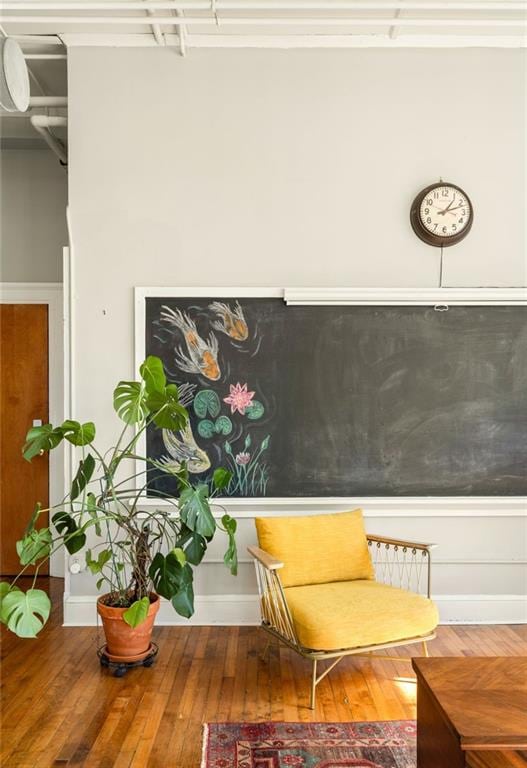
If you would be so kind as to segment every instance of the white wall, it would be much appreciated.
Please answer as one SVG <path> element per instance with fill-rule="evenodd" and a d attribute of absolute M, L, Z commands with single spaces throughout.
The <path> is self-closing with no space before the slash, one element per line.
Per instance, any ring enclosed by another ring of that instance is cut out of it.
<path fill-rule="evenodd" d="M 74 324 L 75 416 L 96 419 L 103 444 L 115 434 L 110 392 L 115 382 L 133 374 L 133 287 L 138 285 L 379 286 L 437 286 L 439 252 L 416 239 L 408 223 L 409 206 L 417 190 L 440 177 L 465 187 L 475 206 L 475 224 L 467 240 L 445 252 L 444 284 L 452 286 L 518 286 L 527 283 L 523 234 L 525 198 L 525 53 L 513 50 L 196 51 L 184 60 L 170 50 L 72 48 L 69 55 L 70 200 L 74 251 Z M 369 529 L 439 541 L 442 560 L 435 575 L 435 593 L 486 595 L 485 601 L 450 602 L 450 618 L 518 619 L 522 614 L 520 595 L 525 592 L 526 530 L 522 512 L 475 507 L 470 518 L 457 508 L 446 518 L 440 504 L 409 519 L 402 514 L 368 521 Z M 247 610 L 243 597 L 255 591 L 249 563 L 243 563 L 237 582 L 222 573 L 219 563 L 209 562 L 198 574 L 198 592 L 205 596 L 216 592 L 242 595 L 232 610 Z M 80 620 L 94 585 L 86 573 L 72 578 L 67 620 Z M 241 510 L 241 544 L 254 538 L 250 507 Z M 206 602 L 205 621 L 227 615 L 226 605 Z M 496 594 L 513 596 L 507 605 L 493 599 Z M 378 517 L 380 511 L 370 504 L 366 512 Z"/>
<path fill-rule="evenodd" d="M 40 150 L 8 149 L 0 151 L 0 168 L 1 172 L 0 193 L 1 228 L 0 251 L 0 282 L 60 282 L 62 278 L 62 248 L 68 244 L 66 222 L 67 188 L 67 172 L 48 148 Z"/>

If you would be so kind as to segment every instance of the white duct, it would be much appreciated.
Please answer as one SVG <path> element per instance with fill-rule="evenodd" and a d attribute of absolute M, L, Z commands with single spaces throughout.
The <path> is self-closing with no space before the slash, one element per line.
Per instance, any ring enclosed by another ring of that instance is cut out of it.
<path fill-rule="evenodd" d="M 67 118 L 63 117 L 40 115 L 35 115 L 30 117 L 31 124 L 62 163 L 66 166 L 68 159 L 66 150 L 62 142 L 51 133 L 50 129 L 56 127 L 67 127 Z"/>

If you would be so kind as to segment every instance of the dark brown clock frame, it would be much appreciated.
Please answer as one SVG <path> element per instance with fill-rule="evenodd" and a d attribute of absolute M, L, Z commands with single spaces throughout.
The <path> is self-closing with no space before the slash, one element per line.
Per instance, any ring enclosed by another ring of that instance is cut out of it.
<path fill-rule="evenodd" d="M 440 181 L 432 184 L 420 191 L 413 201 L 410 212 L 410 221 L 415 234 L 423 241 L 428 244 L 437 247 L 449 247 L 458 243 L 465 238 L 468 234 L 472 226 L 474 217 L 474 212 L 471 200 L 464 190 L 458 186 L 449 182 L 444 182 Z M 437 235 L 426 229 L 422 223 L 420 217 L 420 207 L 423 200 L 429 192 L 439 187 L 443 187 L 447 186 L 457 190 L 464 196 L 470 208 L 470 213 L 468 222 L 464 229 L 458 234 L 446 237 Z"/>

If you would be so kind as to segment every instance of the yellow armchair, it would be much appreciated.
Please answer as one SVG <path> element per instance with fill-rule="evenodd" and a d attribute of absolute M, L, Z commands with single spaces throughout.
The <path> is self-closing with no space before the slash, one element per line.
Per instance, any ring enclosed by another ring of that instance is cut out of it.
<path fill-rule="evenodd" d="M 345 655 L 373 655 L 373 651 L 416 643 L 422 644 L 423 652 L 427 656 L 426 642 L 434 638 L 438 619 L 437 609 L 430 596 L 431 545 L 366 534 L 360 509 L 350 512 L 302 517 L 256 518 L 259 547 L 251 546 L 248 550 L 255 562 L 260 600 L 262 628 L 312 662 L 311 709 L 315 707 L 316 686 Z M 317 663 L 328 659 L 330 664 L 321 674 L 317 674 Z M 395 657 L 410 662 L 408 657 Z"/>

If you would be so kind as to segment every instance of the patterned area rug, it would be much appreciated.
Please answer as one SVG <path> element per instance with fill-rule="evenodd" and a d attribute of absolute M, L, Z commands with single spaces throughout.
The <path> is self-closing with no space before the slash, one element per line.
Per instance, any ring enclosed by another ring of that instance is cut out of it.
<path fill-rule="evenodd" d="M 214 723 L 205 725 L 202 768 L 347 768 L 416 768 L 415 740 L 416 728 L 414 721 L 391 721 L 384 722 L 328 723 Z"/>

